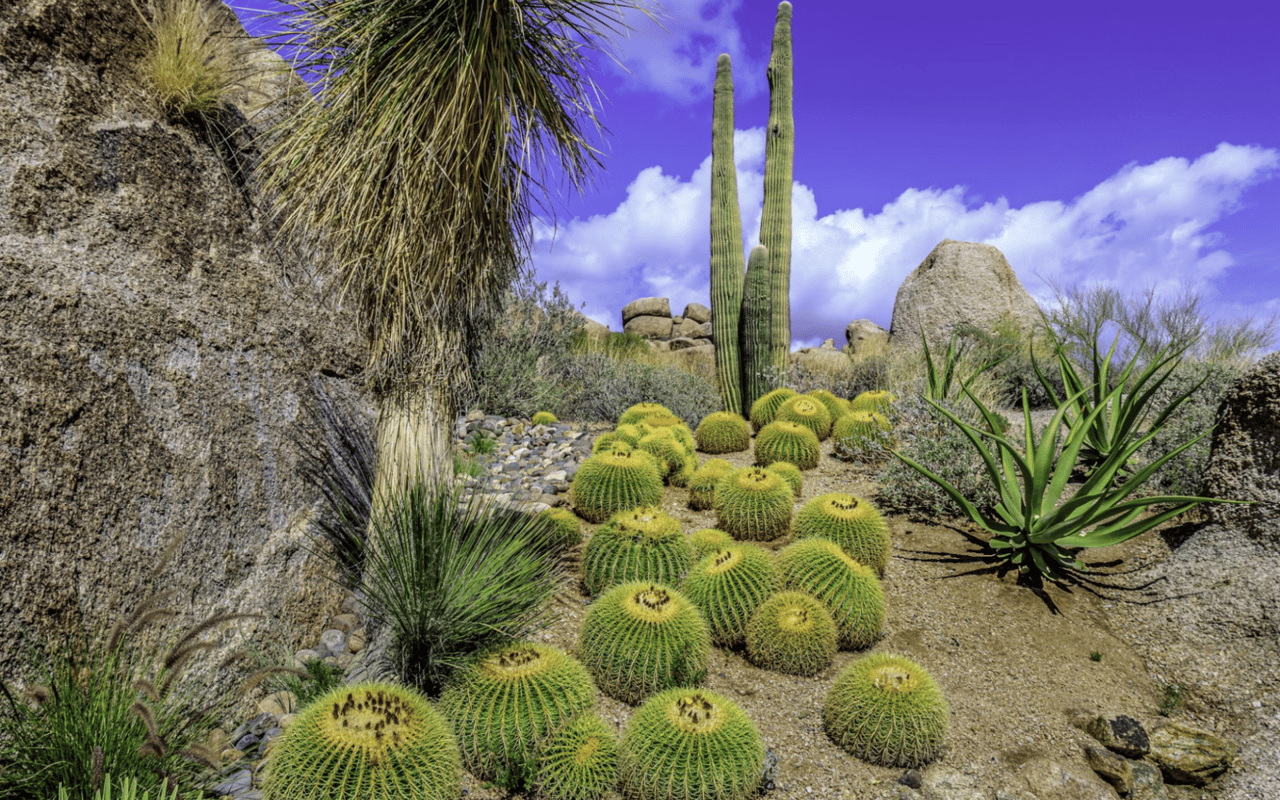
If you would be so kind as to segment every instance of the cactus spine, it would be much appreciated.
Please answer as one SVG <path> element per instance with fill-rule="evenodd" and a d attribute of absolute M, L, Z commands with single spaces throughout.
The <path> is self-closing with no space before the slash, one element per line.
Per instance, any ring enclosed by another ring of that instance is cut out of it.
<path fill-rule="evenodd" d="M 724 410 L 742 416 L 745 407 L 741 395 L 741 365 L 738 347 L 738 331 L 742 302 L 744 275 L 743 245 L 733 148 L 734 125 L 732 72 L 729 54 L 721 54 L 718 59 L 713 96 L 711 215 L 711 300 L 713 335 L 716 343 L 716 369 Z"/>
<path fill-rule="evenodd" d="M 750 409 L 758 399 L 770 390 L 763 372 L 770 364 L 770 319 L 774 304 L 770 293 L 769 254 L 765 246 L 757 245 L 752 249 L 748 262 L 738 331 L 741 354 L 742 386 L 742 400 L 744 408 Z"/>
<path fill-rule="evenodd" d="M 792 90 L 793 78 L 791 26 L 792 6 L 790 2 L 781 2 L 778 8 L 767 75 L 770 88 L 770 111 L 766 139 L 766 162 L 760 240 L 769 253 L 770 291 L 773 301 L 769 356 L 767 362 L 782 370 L 787 369 L 791 336 L 789 306 L 789 288 L 792 223 L 791 205 L 794 151 L 794 124 L 792 108 Z"/>

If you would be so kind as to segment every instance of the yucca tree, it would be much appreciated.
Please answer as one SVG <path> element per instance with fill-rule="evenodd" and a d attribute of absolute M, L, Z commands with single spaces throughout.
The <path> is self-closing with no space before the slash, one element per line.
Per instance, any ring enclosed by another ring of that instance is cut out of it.
<path fill-rule="evenodd" d="M 301 244 L 337 271 L 328 282 L 353 303 L 369 348 L 365 379 L 378 401 L 376 498 L 396 494 L 417 480 L 444 474 L 456 387 L 467 380 L 466 351 L 477 325 L 500 310 L 502 296 L 529 256 L 532 205 L 549 211 L 543 179 L 551 167 L 580 191 L 599 161 L 599 152 L 586 142 L 582 122 L 589 121 L 601 132 L 589 95 L 598 91 L 584 70 L 586 51 L 606 52 L 609 35 L 626 28 L 621 12 L 643 0 L 284 0 L 282 40 L 298 51 L 293 69 L 315 78 L 314 99 L 307 93 L 266 136 L 260 171 L 281 238 Z"/>

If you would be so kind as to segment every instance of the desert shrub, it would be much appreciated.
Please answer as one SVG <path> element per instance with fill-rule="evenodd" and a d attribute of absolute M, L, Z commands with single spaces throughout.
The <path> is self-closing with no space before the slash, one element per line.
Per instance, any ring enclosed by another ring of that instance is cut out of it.
<path fill-rule="evenodd" d="M 528 419 L 541 410 L 558 408 L 563 396 L 559 375 L 570 354 L 570 340 L 581 324 L 567 296 L 556 284 L 550 288 L 528 274 L 512 285 L 507 294 L 502 316 L 485 322 L 473 340 L 480 344 L 469 355 L 471 385 L 459 387 L 458 408 L 479 408 L 489 414 Z"/>
<path fill-rule="evenodd" d="M 143 61 L 143 70 L 150 86 L 166 112 L 175 118 L 204 117 L 219 111 L 236 84 L 237 40 L 219 31 L 219 21 L 212 10 L 200 0 L 159 0 L 152 18 L 145 17 L 152 39 Z"/>
<path fill-rule="evenodd" d="M 890 409 L 890 418 L 900 452 L 946 479 L 979 508 L 993 508 L 999 499 L 995 489 L 989 484 L 981 457 L 960 429 L 946 420 L 916 394 L 900 398 Z M 876 478 L 881 486 L 876 504 L 883 508 L 928 516 L 961 516 L 962 510 L 944 491 L 896 458 L 887 462 Z M 971 403 L 943 402 L 942 406 L 977 425 L 977 415 Z"/>
<path fill-rule="evenodd" d="M 1203 382 L 1166 422 L 1153 439 L 1139 451 L 1138 457 L 1147 462 L 1156 459 L 1204 433 L 1214 425 L 1216 413 L 1222 398 L 1237 378 L 1244 373 L 1245 367 L 1237 362 L 1219 362 L 1202 361 L 1182 363 L 1160 388 L 1152 402 L 1153 407 L 1162 408 L 1182 393 Z M 1150 486 L 1160 494 L 1198 496 L 1202 494 L 1204 469 L 1207 465 L 1212 435 L 1200 440 L 1164 465 L 1150 480 Z"/>
<path fill-rule="evenodd" d="M 609 422 L 616 420 L 631 406 L 644 401 L 659 403 L 669 409 L 692 429 L 709 414 L 723 409 L 716 385 L 672 366 L 661 366 L 635 361 L 620 361 L 600 354 L 572 355 L 567 359 L 560 376 L 566 394 L 556 412 L 561 419 Z"/>
<path fill-rule="evenodd" d="M 582 328 L 572 334 L 569 340 L 569 351 L 578 355 L 603 355 L 618 360 L 636 360 L 656 364 L 659 360 L 656 351 L 645 337 L 633 333 L 609 331 L 603 339 L 593 339 L 588 335 L 586 329 Z"/>

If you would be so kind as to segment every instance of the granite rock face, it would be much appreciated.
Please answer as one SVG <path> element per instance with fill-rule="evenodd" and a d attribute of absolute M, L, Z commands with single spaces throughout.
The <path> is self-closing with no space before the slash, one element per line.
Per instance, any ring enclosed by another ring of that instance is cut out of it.
<path fill-rule="evenodd" d="M 4 522 L 0 529 L 0 678 L 12 679 L 23 670 L 18 658 L 23 627 L 48 637 L 73 624 L 78 602 L 94 621 L 134 605 L 138 586 L 173 539 L 182 538 L 156 588 L 174 590 L 179 629 L 215 613 L 265 612 L 279 619 L 241 625 L 200 662 L 214 665 L 246 636 L 265 649 L 316 639 L 326 607 L 335 612 L 343 594 L 321 561 L 304 550 L 318 498 L 295 475 L 297 452 L 290 439 L 315 380 L 371 414 L 356 388 L 364 354 L 354 317 L 323 300 L 323 285 L 309 276 L 316 264 L 285 252 L 263 227 L 252 185 L 254 118 L 262 125 L 279 106 L 258 107 L 296 76 L 261 71 L 280 59 L 264 49 L 242 42 L 243 85 L 219 119 L 230 136 L 224 142 L 191 123 L 167 119 L 148 92 L 139 68 L 148 32 L 131 0 L 13 0 L 0 5 L 0 501 Z M 231 9 L 214 2 L 225 31 L 245 36 Z M 220 689 L 235 676 L 229 671 L 217 677 Z"/>
<path fill-rule="evenodd" d="M 1280 351 L 1263 358 L 1236 381 L 1223 398 L 1218 410 L 1212 439 L 1211 452 L 1204 479 L 1205 494 L 1210 497 L 1256 501 L 1254 505 L 1216 504 L 1208 507 L 1216 522 L 1234 527 L 1265 543 L 1280 549 Z"/>
<path fill-rule="evenodd" d="M 1025 331 L 1042 323 L 1038 306 L 1026 290 L 1002 253 L 993 245 L 944 239 L 902 283 L 897 293 L 890 330 L 890 346 L 919 350 L 921 326 L 931 344 L 936 341 L 945 343 L 957 326 L 970 325 L 989 331 L 1003 319 L 1009 318 Z"/>

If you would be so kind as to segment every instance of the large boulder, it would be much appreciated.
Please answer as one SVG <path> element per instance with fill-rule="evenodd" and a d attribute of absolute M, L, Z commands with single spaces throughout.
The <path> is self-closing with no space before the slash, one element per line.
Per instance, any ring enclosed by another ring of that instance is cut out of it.
<path fill-rule="evenodd" d="M 1205 495 L 1217 498 L 1256 501 L 1253 505 L 1216 504 L 1209 507 L 1212 517 L 1221 524 L 1235 528 L 1280 547 L 1280 351 L 1263 358 L 1231 386 L 1219 405 L 1204 482 Z"/>
<path fill-rule="evenodd" d="M 712 317 L 710 309 L 702 304 L 694 303 L 687 304 L 682 315 L 686 319 L 691 319 L 700 324 L 711 322 Z"/>
<path fill-rule="evenodd" d="M 874 322 L 864 319 L 859 319 L 849 323 L 845 332 L 847 343 L 843 350 L 846 354 L 856 357 L 862 357 L 878 355 L 884 352 L 888 342 L 889 332 Z"/>
<path fill-rule="evenodd" d="M 582 312 L 575 309 L 573 313 L 581 324 L 581 328 L 585 331 L 586 336 L 590 339 L 597 341 L 603 341 L 608 337 L 610 330 L 608 326 L 599 323 L 583 314 Z"/>
<path fill-rule="evenodd" d="M 642 316 L 663 317 L 670 319 L 672 315 L 668 298 L 653 297 L 637 299 L 623 307 L 621 314 L 624 327 L 634 318 Z"/>
<path fill-rule="evenodd" d="M 790 364 L 799 365 L 815 372 L 838 374 L 846 373 L 852 371 L 852 365 L 848 356 L 840 350 L 835 349 L 833 340 L 827 338 L 821 347 L 802 348 L 790 354 Z"/>
<path fill-rule="evenodd" d="M 890 344 L 895 348 L 919 349 L 921 327 L 931 342 L 947 340 L 957 326 L 969 325 L 992 331 L 1001 320 L 1010 319 L 1025 331 L 1030 331 L 1042 322 L 1039 307 L 1023 286 L 1002 253 L 993 245 L 944 239 L 904 281 L 897 292 L 890 331 Z"/>
<path fill-rule="evenodd" d="M 218 117 L 232 135 L 221 142 L 193 124 L 167 120 L 142 83 L 139 67 L 149 34 L 132 0 L 8 0 L 0 5 L 0 470 L 0 608 L 0 678 L 11 680 L 24 670 L 23 628 L 50 641 L 73 627 L 79 602 L 92 625 L 137 605 L 136 592 L 170 542 L 181 539 L 155 587 L 172 590 L 179 629 L 217 613 L 263 613 L 268 617 L 214 637 L 217 648 L 192 662 L 197 675 L 248 643 L 272 652 L 317 640 L 326 614 L 337 614 L 344 593 L 325 562 L 308 553 L 318 497 L 297 475 L 299 452 L 291 440 L 315 379 L 354 404 L 367 422 L 372 409 L 355 388 L 365 355 L 353 314 L 320 299 L 325 285 L 306 271 L 313 266 L 271 240 L 245 167 L 254 163 L 248 94 Z M 242 88 L 274 92 L 290 79 L 260 71 L 281 59 L 249 41 L 232 11 L 218 2 L 211 8 L 241 41 Z M 227 668 L 214 676 L 215 691 L 227 695 L 243 674 Z"/>
<path fill-rule="evenodd" d="M 630 318 L 624 327 L 624 332 L 638 335 L 650 339 L 667 339 L 671 337 L 673 328 L 673 320 L 669 317 L 643 315 Z"/>

